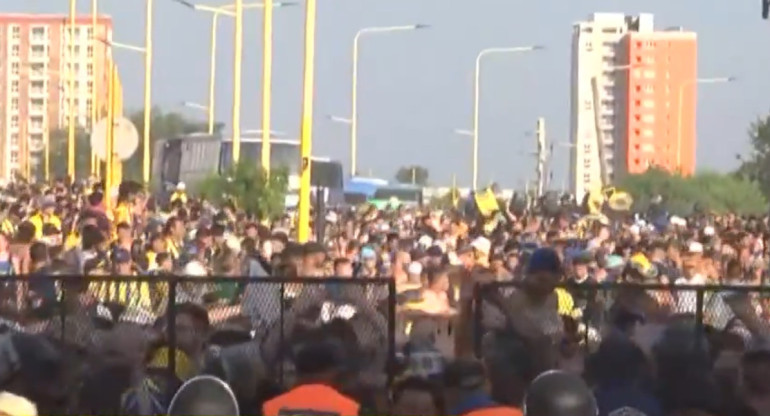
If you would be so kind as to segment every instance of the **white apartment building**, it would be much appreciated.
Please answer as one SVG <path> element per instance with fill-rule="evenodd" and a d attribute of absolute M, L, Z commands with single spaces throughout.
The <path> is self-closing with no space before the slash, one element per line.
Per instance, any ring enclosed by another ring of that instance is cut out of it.
<path fill-rule="evenodd" d="M 570 188 L 580 202 L 588 191 L 602 185 L 595 108 L 599 111 L 599 133 L 602 137 L 604 157 L 610 181 L 615 169 L 618 146 L 625 138 L 625 127 L 627 116 L 627 72 L 629 60 L 622 42 L 628 32 L 653 32 L 653 17 L 650 13 L 632 17 L 618 13 L 594 13 L 589 19 L 573 24 L 572 51 L 570 140 L 571 144 L 570 173 Z M 595 78 L 597 84 L 600 102 L 595 102 L 592 83 Z"/>

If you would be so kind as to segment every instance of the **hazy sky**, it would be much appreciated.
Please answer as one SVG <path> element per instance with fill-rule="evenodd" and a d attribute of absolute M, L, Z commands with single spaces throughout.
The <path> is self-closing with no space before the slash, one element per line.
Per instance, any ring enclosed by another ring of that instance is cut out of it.
<path fill-rule="evenodd" d="M 326 120 L 325 114 L 350 114 L 351 57 L 354 33 L 361 27 L 421 23 L 431 24 L 428 30 L 371 36 L 362 41 L 359 71 L 359 170 L 391 179 L 399 165 L 418 164 L 429 167 L 433 183 L 448 184 L 454 172 L 462 186 L 470 183 L 471 138 L 455 135 L 452 130 L 471 126 L 473 64 L 478 51 L 486 47 L 544 44 L 548 50 L 518 55 L 502 55 L 487 60 L 483 69 L 480 133 L 481 181 L 495 180 L 509 186 L 519 184 L 534 172 L 534 160 L 521 152 L 534 150 L 534 139 L 524 133 L 533 130 L 537 116 L 546 117 L 548 140 L 568 141 L 571 25 L 595 12 L 654 13 L 657 27 L 682 26 L 699 34 L 699 76 L 737 76 L 737 83 L 700 86 L 698 93 L 698 169 L 728 170 L 737 165 L 733 154 L 748 150 L 746 130 L 750 122 L 770 111 L 770 78 L 766 75 L 770 66 L 770 22 L 761 20 L 759 0 L 708 1 L 698 0 L 469 0 L 318 0 L 314 155 L 338 158 L 347 166 L 349 158 L 349 128 Z M 153 104 L 203 119 L 204 113 L 179 107 L 184 100 L 206 103 L 209 65 L 210 14 L 188 10 L 169 0 L 155 0 L 155 62 L 153 84 Z M 300 120 L 304 7 L 276 9 L 274 32 L 273 128 L 297 136 Z M 259 128 L 261 113 L 261 13 L 254 9 L 244 19 L 245 37 L 242 128 Z M 115 41 L 143 44 L 145 0 L 100 0 L 102 10 L 114 17 Z M 223 18 L 219 34 L 216 118 L 230 125 L 232 80 L 232 22 Z M 117 54 L 128 108 L 142 107 L 143 56 L 121 50 Z M 67 0 L 0 0 L 0 12 L 34 12 L 67 13 Z M 569 162 L 565 150 L 555 155 L 555 184 L 561 184 Z M 88 12 L 91 0 L 77 0 L 81 11 Z M 211 0 L 213 4 L 227 4 L 228 0 Z"/>

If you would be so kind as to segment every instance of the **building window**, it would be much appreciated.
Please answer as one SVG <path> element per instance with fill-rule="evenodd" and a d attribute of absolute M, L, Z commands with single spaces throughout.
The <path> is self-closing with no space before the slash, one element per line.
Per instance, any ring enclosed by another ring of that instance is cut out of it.
<path fill-rule="evenodd" d="M 11 135 L 10 142 L 11 146 L 18 146 L 19 138 L 19 137 L 18 133 L 12 133 Z"/>
<path fill-rule="evenodd" d="M 11 164 L 18 164 L 18 151 L 16 150 L 12 150 L 10 154 L 10 160 Z"/>
<path fill-rule="evenodd" d="M 12 56 L 14 57 L 18 57 L 20 54 L 20 46 L 18 45 L 13 45 L 12 48 Z"/>
<path fill-rule="evenodd" d="M 643 137 L 650 138 L 653 136 L 653 131 L 650 129 L 644 129 L 642 133 Z"/>
<path fill-rule="evenodd" d="M 87 49 L 87 57 L 91 58 L 92 56 L 93 58 L 93 48 L 92 46 L 88 46 Z"/>
<path fill-rule="evenodd" d="M 93 76 L 94 74 L 93 66 L 92 64 L 88 64 L 87 67 L 87 75 L 89 76 Z"/>
<path fill-rule="evenodd" d="M 585 101 L 584 99 L 584 110 L 587 111 L 592 111 L 593 105 L 592 107 L 592 102 L 590 99 L 586 99 Z"/>
<path fill-rule="evenodd" d="M 649 93 L 653 93 L 654 91 L 654 89 L 652 85 L 645 85 L 643 88 L 644 92 Z"/>
<path fill-rule="evenodd" d="M 586 27 L 582 29 L 582 32 L 585 33 L 591 33 L 593 32 L 593 28 L 591 27 Z"/>
<path fill-rule="evenodd" d="M 11 71 L 13 75 L 18 75 L 20 71 L 20 65 L 18 62 L 14 62 L 11 66 Z"/>
<path fill-rule="evenodd" d="M 19 126 L 19 117 L 15 115 L 11 117 L 11 127 L 14 128 L 18 128 Z"/>
<path fill-rule="evenodd" d="M 652 114 L 646 114 L 641 117 L 641 121 L 645 123 L 654 123 L 655 121 L 655 116 Z"/>
<path fill-rule="evenodd" d="M 645 108 L 654 108 L 654 101 L 652 100 L 643 100 L 642 105 Z"/>
<path fill-rule="evenodd" d="M 93 39 L 94 31 L 93 33 L 93 28 L 89 26 L 87 30 L 87 35 L 89 40 Z"/>
<path fill-rule="evenodd" d="M 19 25 L 13 25 L 11 31 L 12 29 L 12 39 L 15 40 L 19 40 L 21 36 L 21 29 Z"/>
<path fill-rule="evenodd" d="M 585 48 L 586 52 L 591 52 L 593 51 L 593 47 L 592 42 L 586 42 L 585 44 Z"/>
<path fill-rule="evenodd" d="M 11 110 L 14 111 L 18 111 L 19 107 L 19 99 L 17 98 L 13 98 L 11 101 Z"/>
<path fill-rule="evenodd" d="M 618 33 L 618 29 L 616 28 L 612 28 L 606 27 L 601 29 L 603 33 L 611 34 Z"/>
<path fill-rule="evenodd" d="M 583 182 L 586 183 L 590 183 L 591 181 L 591 177 L 589 173 L 585 173 L 583 176 Z"/>
<path fill-rule="evenodd" d="M 18 93 L 19 91 L 19 81 L 17 80 L 13 80 L 12 83 L 11 91 L 14 93 Z"/>
<path fill-rule="evenodd" d="M 655 76 L 655 71 L 653 70 L 645 70 L 644 73 L 644 77 L 648 79 L 656 77 Z"/>

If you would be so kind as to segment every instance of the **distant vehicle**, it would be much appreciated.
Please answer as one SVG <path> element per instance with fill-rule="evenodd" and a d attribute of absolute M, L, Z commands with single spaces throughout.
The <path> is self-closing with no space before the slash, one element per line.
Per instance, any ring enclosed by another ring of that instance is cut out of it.
<path fill-rule="evenodd" d="M 423 190 L 420 186 L 406 185 L 388 185 L 377 188 L 373 195 L 369 198 L 369 202 L 379 209 L 389 206 L 401 207 L 399 206 L 414 207 L 423 206 Z"/>
<path fill-rule="evenodd" d="M 232 164 L 232 139 L 222 139 L 220 135 L 194 134 L 185 136 L 164 140 L 157 143 L 153 171 L 158 175 L 154 175 L 161 184 L 166 186 L 180 182 L 191 184 L 198 182 L 211 174 L 225 172 Z M 284 168 L 288 170 L 288 193 L 285 201 L 287 208 L 294 208 L 298 202 L 300 159 L 299 141 L 273 138 L 271 142 L 271 169 Z M 314 192 L 319 186 L 325 190 L 324 199 L 327 204 L 336 205 L 342 203 L 344 175 L 341 163 L 327 158 L 311 157 L 311 182 Z M 241 136 L 241 152 L 240 157 L 244 160 L 254 160 L 259 166 L 261 159 L 261 137 L 247 132 Z"/>
<path fill-rule="evenodd" d="M 379 188 L 388 185 L 387 181 L 382 179 L 359 177 L 352 177 L 345 182 L 344 189 L 344 193 L 345 203 L 349 205 L 359 205 L 368 202 Z"/>

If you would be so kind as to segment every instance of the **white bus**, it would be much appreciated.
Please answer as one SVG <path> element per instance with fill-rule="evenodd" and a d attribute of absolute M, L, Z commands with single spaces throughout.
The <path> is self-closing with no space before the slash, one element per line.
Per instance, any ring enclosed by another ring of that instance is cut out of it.
<path fill-rule="evenodd" d="M 185 136 L 161 141 L 156 148 L 156 157 L 154 161 L 155 172 L 159 173 L 157 177 L 163 184 L 174 184 L 181 182 L 192 184 L 211 174 L 225 172 L 232 164 L 232 142 L 230 138 L 222 139 L 218 136 L 199 134 Z M 298 201 L 300 158 L 299 141 L 271 138 L 271 169 L 284 168 L 288 170 L 288 178 L 289 192 L 286 198 L 286 208 L 295 207 Z M 343 190 L 344 176 L 341 163 L 327 158 L 311 157 L 311 182 L 314 188 L 321 187 L 326 190 L 324 198 L 328 204 L 339 204 L 343 199 Z M 241 160 L 254 160 L 259 166 L 261 159 L 261 134 L 247 132 L 242 135 L 240 156 Z"/>

